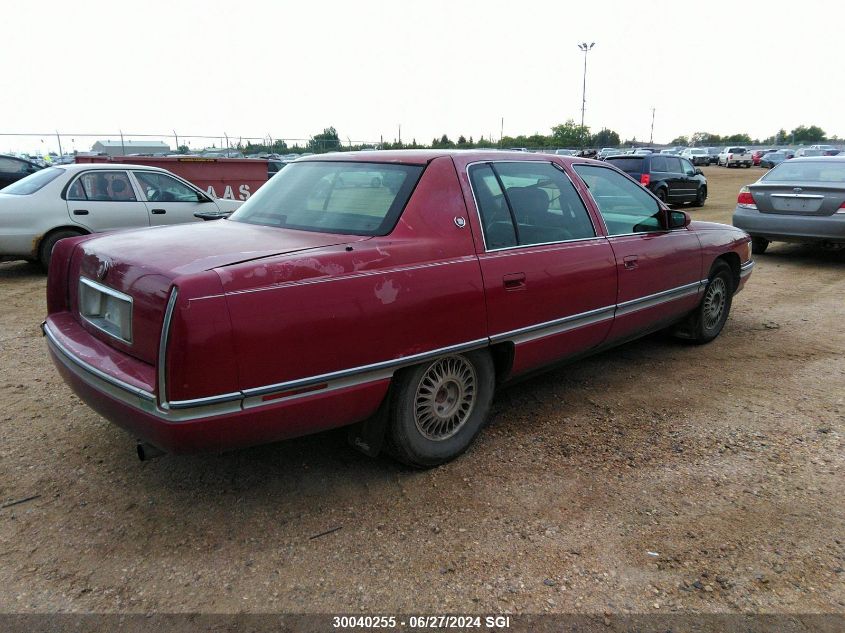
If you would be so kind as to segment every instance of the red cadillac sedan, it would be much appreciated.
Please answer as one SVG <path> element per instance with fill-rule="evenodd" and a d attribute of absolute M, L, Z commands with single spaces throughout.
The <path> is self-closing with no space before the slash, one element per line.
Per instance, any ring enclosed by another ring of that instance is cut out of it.
<path fill-rule="evenodd" d="M 60 240 L 53 253 L 48 283 L 48 316 L 43 327 L 52 359 L 67 383 L 92 408 L 139 439 L 139 453 L 215 451 L 266 443 L 349 424 L 354 444 L 371 455 L 383 448 L 403 462 L 420 467 L 437 465 L 461 455 L 484 425 L 496 387 L 534 370 L 593 353 L 663 328 L 702 344 L 716 338 L 727 320 L 733 295 L 742 289 L 753 267 L 749 235 L 728 225 L 692 221 L 686 212 L 669 209 L 644 188 L 608 164 L 581 158 L 499 151 L 388 151 L 316 155 L 291 163 L 226 220 L 135 230 Z"/>

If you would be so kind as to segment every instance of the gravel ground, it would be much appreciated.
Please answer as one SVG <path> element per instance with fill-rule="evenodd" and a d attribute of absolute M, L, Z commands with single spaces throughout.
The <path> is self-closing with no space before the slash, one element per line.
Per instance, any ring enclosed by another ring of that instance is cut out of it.
<path fill-rule="evenodd" d="M 56 375 L 36 326 L 45 314 L 44 275 L 26 263 L 0 263 L 0 610 L 21 612 L 280 611 L 295 612 L 732 613 L 845 613 L 845 481 L 843 467 L 845 253 L 825 253 L 803 246 L 775 244 L 758 261 L 746 290 L 738 296 L 723 335 L 709 346 L 695 347 L 655 335 L 500 392 L 495 402 L 493 421 L 467 454 L 454 463 L 426 472 L 409 471 L 386 458 L 369 459 L 348 448 L 340 431 L 218 456 L 167 457 L 140 464 L 131 438 L 84 406 Z M 757 178 L 760 170 L 706 168 L 712 197 L 693 217 L 729 222 L 738 187 Z"/>

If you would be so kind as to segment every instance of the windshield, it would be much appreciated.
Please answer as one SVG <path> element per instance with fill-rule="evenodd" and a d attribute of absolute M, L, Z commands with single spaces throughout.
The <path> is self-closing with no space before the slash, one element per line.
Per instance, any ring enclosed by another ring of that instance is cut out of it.
<path fill-rule="evenodd" d="M 65 170 L 57 168 L 47 168 L 23 178 L 0 190 L 3 194 L 28 195 L 34 193 L 59 176 Z"/>
<path fill-rule="evenodd" d="M 248 223 L 310 231 L 360 235 L 385 235 L 392 230 L 424 168 L 420 165 L 413 165 L 328 161 L 314 161 L 291 164 L 277 174 L 231 216 L 230 220 Z"/>
<path fill-rule="evenodd" d="M 835 183 L 845 187 L 845 162 L 839 161 L 805 161 L 796 160 L 781 163 L 763 176 L 762 180 L 773 182 L 816 182 Z"/>

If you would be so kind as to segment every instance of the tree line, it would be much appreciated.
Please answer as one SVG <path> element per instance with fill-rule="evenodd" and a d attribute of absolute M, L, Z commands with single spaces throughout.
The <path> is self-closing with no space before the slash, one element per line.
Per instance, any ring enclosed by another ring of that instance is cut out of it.
<path fill-rule="evenodd" d="M 443 149 L 524 148 L 532 150 L 567 148 L 640 146 L 645 144 L 635 138 L 622 140 L 617 132 L 604 128 L 591 134 L 589 126 L 583 126 L 570 119 L 563 123 L 552 127 L 549 135 L 537 133 L 530 135 L 504 136 L 498 141 L 488 138 L 459 135 L 455 141 L 445 135 L 433 138 L 429 144 L 420 143 L 414 138 L 409 142 L 400 140 L 382 141 L 376 144 L 343 144 L 335 127 L 327 127 L 321 132 L 312 136 L 304 146 L 297 144 L 289 145 L 283 140 L 277 140 L 270 143 L 238 143 L 238 149 L 245 153 L 323 153 L 333 151 L 357 151 L 371 149 Z M 752 139 L 746 132 L 723 136 L 707 132 L 697 132 L 689 136 L 679 136 L 671 141 L 671 145 L 698 146 L 714 146 L 730 144 L 766 144 L 770 145 L 819 143 L 826 140 L 839 141 L 835 135 L 827 139 L 825 131 L 815 125 L 806 126 L 801 125 L 788 132 L 784 129 L 765 139 Z"/>

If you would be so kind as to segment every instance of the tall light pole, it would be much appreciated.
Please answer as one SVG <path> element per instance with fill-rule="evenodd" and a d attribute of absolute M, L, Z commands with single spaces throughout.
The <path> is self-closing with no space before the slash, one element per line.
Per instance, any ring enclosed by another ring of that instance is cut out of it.
<path fill-rule="evenodd" d="M 584 70 L 583 75 L 582 98 L 582 112 L 581 121 L 582 147 L 584 144 L 584 132 L 585 107 L 586 99 L 585 100 L 586 89 L 587 53 L 592 49 L 596 42 L 589 43 L 583 42 L 577 45 L 579 49 L 584 52 Z"/>

